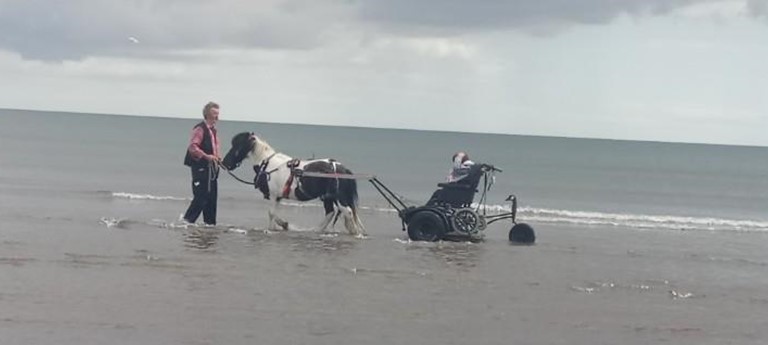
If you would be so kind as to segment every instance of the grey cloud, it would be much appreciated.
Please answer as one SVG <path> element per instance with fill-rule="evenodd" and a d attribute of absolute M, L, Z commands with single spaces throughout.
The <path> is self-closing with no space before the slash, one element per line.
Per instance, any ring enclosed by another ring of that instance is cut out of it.
<path fill-rule="evenodd" d="M 218 0 L 0 0 L 0 49 L 18 52 L 27 59 L 54 60 L 77 59 L 87 56 L 98 55 L 143 55 L 172 50 L 238 47 L 261 47 L 285 49 L 304 49 L 318 44 L 323 27 L 333 21 L 322 19 L 326 15 L 333 15 L 333 9 L 317 6 L 312 0 L 262 0 L 256 1 Z"/>
<path fill-rule="evenodd" d="M 752 14 L 758 17 L 768 18 L 768 0 L 749 0 L 748 7 Z"/>
<path fill-rule="evenodd" d="M 257 0 L 253 1 L 239 0 L 0 0 L 0 49 L 18 52 L 25 58 L 56 61 L 102 55 L 137 56 L 157 56 L 180 50 L 198 50 L 236 47 L 282 49 L 307 49 L 321 45 L 328 31 L 340 27 L 350 30 L 371 28 L 365 25 L 373 24 L 373 30 L 406 35 L 442 35 L 481 30 L 516 29 L 535 31 L 556 29 L 578 24 L 596 24 L 608 22 L 622 13 L 657 15 L 692 4 L 714 2 L 722 0 Z M 766 17 L 766 0 L 745 0 L 754 15 Z"/>
<path fill-rule="evenodd" d="M 367 20 L 389 25 L 397 25 L 428 30 L 443 30 L 449 32 L 453 30 L 514 29 L 534 29 L 550 27 L 559 27 L 576 24 L 598 24 L 608 22 L 621 14 L 637 15 L 642 14 L 654 15 L 663 14 L 675 9 L 694 4 L 714 2 L 719 0 L 537 0 L 477 0 L 473 1 L 459 0 L 389 0 L 385 1 L 375 0 L 358 0 L 362 17 Z"/>

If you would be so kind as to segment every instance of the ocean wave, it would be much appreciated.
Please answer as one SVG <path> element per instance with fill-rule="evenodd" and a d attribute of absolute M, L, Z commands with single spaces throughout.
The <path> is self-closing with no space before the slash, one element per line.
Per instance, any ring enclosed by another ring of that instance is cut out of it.
<path fill-rule="evenodd" d="M 127 219 L 108 217 L 102 217 L 101 219 L 100 217 L 100 222 L 106 226 L 108 228 L 116 228 L 125 229 L 127 226 L 131 221 L 127 220 Z"/>
<path fill-rule="evenodd" d="M 745 220 L 709 217 L 701 217 L 674 215 L 661 215 L 601 212 L 528 207 L 518 207 L 517 218 L 518 222 L 555 224 L 582 226 L 609 226 L 642 229 L 697 230 L 720 231 L 768 232 L 768 221 Z M 171 196 L 162 196 L 123 192 L 110 192 L 112 197 L 136 200 L 171 201 L 187 201 L 191 199 Z M 323 207 L 322 203 L 314 201 L 308 202 L 286 201 L 281 204 L 289 207 L 306 208 L 319 208 Z M 396 211 L 392 207 L 380 205 L 361 205 L 359 209 L 370 212 L 395 213 Z M 485 210 L 486 214 L 491 215 L 510 212 L 512 206 L 505 204 L 503 205 L 486 205 Z M 474 203 L 472 207 L 478 207 Z"/>
<path fill-rule="evenodd" d="M 186 198 L 177 197 L 171 196 L 157 196 L 149 194 L 142 194 L 123 192 L 111 192 L 111 196 L 115 198 L 121 198 L 135 200 L 147 200 L 164 201 L 168 200 L 175 201 L 187 201 L 191 199 Z"/>
<path fill-rule="evenodd" d="M 518 211 L 518 216 L 521 221 L 545 223 L 581 225 L 611 226 L 644 229 L 696 230 L 723 231 L 735 231 L 758 232 L 768 231 L 768 222 L 752 220 L 743 220 L 706 217 L 695 217 L 687 216 L 634 214 L 563 210 L 540 208 L 521 207 Z"/>
<path fill-rule="evenodd" d="M 584 226 L 609 226 L 642 229 L 696 230 L 721 231 L 768 232 L 768 221 L 730 219 L 710 217 L 702 217 L 667 215 L 660 215 L 617 213 L 553 209 L 528 207 L 519 207 L 517 211 L 517 220 L 520 222 L 558 224 Z M 485 210 L 487 215 L 493 215 L 511 212 L 511 205 L 486 205 Z M 364 209 L 382 212 L 395 212 L 392 208 L 384 207 L 360 207 Z M 477 207 L 476 203 L 471 207 Z"/>

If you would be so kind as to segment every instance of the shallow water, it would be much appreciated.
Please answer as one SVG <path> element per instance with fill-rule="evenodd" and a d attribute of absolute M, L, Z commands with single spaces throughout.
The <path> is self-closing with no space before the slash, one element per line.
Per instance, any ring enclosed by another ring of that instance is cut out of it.
<path fill-rule="evenodd" d="M 441 155 L 463 145 L 508 169 L 498 177 L 491 203 L 514 191 L 522 198 L 520 220 L 533 224 L 539 241 L 533 246 L 510 245 L 506 239 L 509 222 L 490 225 L 483 243 L 413 243 L 402 233 L 399 219 L 367 185 L 360 183 L 361 216 L 368 230 L 368 238 L 351 238 L 338 225 L 334 234 L 307 231 L 322 220 L 320 205 L 284 206 L 281 211 L 297 231 L 279 232 L 265 230 L 268 204 L 251 189 L 225 176 L 220 181 L 219 226 L 211 228 L 184 225 L 177 220 L 189 201 L 188 170 L 180 163 L 191 120 L 0 112 L 0 214 L 0 344 L 386 344 L 390 343 L 447 344 L 764 344 L 768 336 L 768 238 L 765 149 L 567 139 L 260 124 L 222 123 L 222 132 L 253 126 L 276 136 L 273 142 L 291 152 L 337 155 L 361 172 L 375 172 L 393 189 L 415 203 L 428 196 L 445 168 Z M 298 137 L 315 142 L 310 153 Z M 418 147 L 420 155 L 406 154 Z"/>
<path fill-rule="evenodd" d="M 0 311 L 0 335 L 8 344 L 133 344 L 286 344 L 374 344 L 416 341 L 421 344 L 583 344 L 606 343 L 637 344 L 668 342 L 679 344 L 763 344 L 768 333 L 763 326 L 768 316 L 768 257 L 763 250 L 768 238 L 764 233 L 731 233 L 699 231 L 637 230 L 603 227 L 538 226 L 538 244 L 531 246 L 510 245 L 506 240 L 506 226 L 492 224 L 483 243 L 414 243 L 407 240 L 394 213 L 367 211 L 362 214 L 370 236 L 361 240 L 342 233 L 318 233 L 310 231 L 272 232 L 257 225 L 266 223 L 264 210 L 254 211 L 252 220 L 242 224 L 226 224 L 211 228 L 184 225 L 161 216 L 183 207 L 187 201 L 106 199 L 93 196 L 89 214 L 108 214 L 111 209 L 129 217 L 120 219 L 56 215 L 21 215 L 28 206 L 17 205 L 13 215 L 3 211 L 3 230 L 0 234 Z M 308 228 L 320 219 L 320 209 L 285 207 L 281 212 L 298 226 Z"/>

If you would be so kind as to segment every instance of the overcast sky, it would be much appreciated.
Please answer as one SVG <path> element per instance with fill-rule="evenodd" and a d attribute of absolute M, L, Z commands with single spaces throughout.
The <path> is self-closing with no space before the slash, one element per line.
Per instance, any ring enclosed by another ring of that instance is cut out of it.
<path fill-rule="evenodd" d="M 516 134 L 757 145 L 768 145 L 768 0 L 244 0 L 0 0 L 0 108 L 13 108 L 198 118 L 202 105 L 210 99 L 221 103 L 222 120 L 237 120 L 504 133 Z"/>

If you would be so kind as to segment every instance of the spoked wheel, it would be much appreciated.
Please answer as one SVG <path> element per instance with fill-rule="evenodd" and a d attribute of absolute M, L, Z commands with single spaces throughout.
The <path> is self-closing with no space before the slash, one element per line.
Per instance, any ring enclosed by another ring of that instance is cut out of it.
<path fill-rule="evenodd" d="M 509 232 L 509 241 L 519 243 L 527 244 L 531 244 L 535 242 L 535 234 L 533 229 L 530 225 L 523 223 L 518 223 L 513 226 Z"/>
<path fill-rule="evenodd" d="M 412 216 L 407 225 L 407 231 L 410 239 L 414 241 L 425 241 L 432 242 L 440 240 L 446 232 L 445 224 L 441 216 L 434 212 L 430 211 L 419 211 Z"/>
<path fill-rule="evenodd" d="M 472 208 L 463 208 L 456 211 L 453 216 L 451 220 L 452 224 L 454 230 L 464 233 L 469 234 L 473 234 L 477 233 L 480 229 L 480 222 L 484 223 L 484 219 L 482 222 L 480 217 Z"/>

